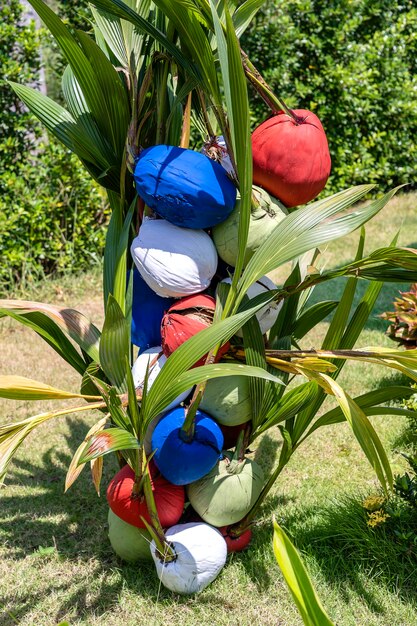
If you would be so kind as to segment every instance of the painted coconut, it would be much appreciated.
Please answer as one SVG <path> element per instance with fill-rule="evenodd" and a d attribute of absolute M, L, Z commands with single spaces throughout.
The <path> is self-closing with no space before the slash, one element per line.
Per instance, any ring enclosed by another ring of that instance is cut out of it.
<path fill-rule="evenodd" d="M 201 151 L 204 154 L 221 165 L 229 175 L 233 178 L 235 177 L 235 174 L 232 162 L 227 149 L 226 143 L 223 136 L 216 136 L 211 138 L 206 142 L 205 142 Z"/>
<path fill-rule="evenodd" d="M 108 534 L 111 545 L 115 553 L 123 560 L 129 562 L 134 562 L 140 560 L 148 561 L 152 559 L 149 548 L 151 541 L 151 534 L 144 528 L 139 528 L 126 522 L 120 518 L 109 508 L 108 518 L 109 532 Z"/>
<path fill-rule="evenodd" d="M 217 527 L 228 526 L 242 520 L 249 511 L 257 499 L 264 485 L 264 476 L 261 467 L 255 462 L 246 458 L 241 461 L 233 460 L 231 452 L 224 452 L 224 456 L 207 475 L 187 486 L 187 494 L 192 506 L 204 521 Z"/>
<path fill-rule="evenodd" d="M 216 271 L 218 259 L 216 250 L 213 241 L 204 230 L 192 230 L 180 228 L 164 220 L 145 218 L 142 224 L 138 235 L 133 241 L 131 247 L 131 253 L 136 266 L 143 279 L 152 290 L 160 296 L 165 297 L 179 298 L 203 291 L 208 287 Z"/>
<path fill-rule="evenodd" d="M 288 213 L 282 203 L 268 194 L 263 188 L 253 186 L 253 195 L 257 202 L 257 206 L 252 206 L 249 227 L 244 264 L 246 265 L 258 248 L 277 227 Z M 240 198 L 238 198 L 235 208 L 229 217 L 223 222 L 215 227 L 212 233 L 214 242 L 218 253 L 221 259 L 234 268 L 238 253 L 238 234 L 240 211 Z"/>
<path fill-rule="evenodd" d="M 202 229 L 209 228 L 225 220 L 234 208 L 236 200 L 236 188 L 220 165 L 203 154 L 192 150 L 166 145 L 157 145 L 142 151 L 135 165 L 134 177 L 138 194 L 145 202 L 161 216 L 176 226 L 193 229 Z"/>
<path fill-rule="evenodd" d="M 331 160 L 326 136 L 321 123 L 317 116 L 309 110 L 293 110 L 297 120 L 281 111 L 260 125 L 252 134 L 253 176 L 254 183 L 266 189 L 269 193 L 278 198 L 288 207 L 294 207 L 308 202 L 313 199 L 324 189 L 331 170 Z"/>
<path fill-rule="evenodd" d="M 181 345 L 191 337 L 212 324 L 216 303 L 213 297 L 203 294 L 196 294 L 198 295 L 189 296 L 176 302 L 171 306 L 162 319 L 161 330 L 162 346 L 164 354 L 168 357 Z M 218 351 L 217 358 L 220 358 L 229 348 L 228 342 Z M 204 355 L 194 366 L 204 365 L 207 355 Z"/>
<path fill-rule="evenodd" d="M 240 535 L 235 537 L 231 532 L 231 526 L 220 527 L 219 529 L 223 536 L 226 542 L 227 548 L 228 553 L 234 552 L 238 552 L 242 551 L 247 548 L 252 538 L 252 532 L 250 528 L 246 530 Z"/>
<path fill-rule="evenodd" d="M 234 427 L 245 424 L 252 418 L 252 408 L 250 392 L 249 377 L 234 375 L 220 378 L 214 378 L 208 381 L 200 404 L 200 408 L 211 416 L 221 425 L 229 427 Z"/>
<path fill-rule="evenodd" d="M 262 334 L 265 334 L 274 324 L 278 316 L 280 310 L 283 302 L 277 303 L 273 301 L 266 305 L 255 314 L 258 320 Z M 277 286 L 267 276 L 263 276 L 250 286 L 247 292 L 247 296 L 251 299 L 262 293 L 277 289 Z M 223 282 L 231 284 L 231 278 L 227 278 L 222 281 Z M 241 337 L 243 336 L 241 329 L 235 334 Z"/>
<path fill-rule="evenodd" d="M 167 357 L 163 354 L 161 346 L 155 346 L 139 354 L 139 355 L 132 367 L 132 374 L 135 387 L 140 389 L 143 388 L 147 368 L 149 365 L 148 390 L 151 388 L 162 368 L 167 361 Z M 191 392 L 192 388 L 178 395 L 165 409 L 167 411 L 177 406 L 183 402 Z"/>
<path fill-rule="evenodd" d="M 136 267 L 133 268 L 133 294 L 132 309 L 131 340 L 135 345 L 139 347 L 140 353 L 160 343 L 160 327 L 163 316 L 174 300 L 161 297 L 154 292 L 141 277 Z"/>
<path fill-rule="evenodd" d="M 126 464 L 112 479 L 107 490 L 107 500 L 110 508 L 117 516 L 127 523 L 139 528 L 146 527 L 141 518 L 142 515 L 147 522 L 151 522 L 145 499 L 142 494 L 137 495 L 132 493 L 135 479 L 134 471 Z M 178 522 L 182 514 L 185 500 L 184 488 L 180 486 L 171 484 L 162 476 L 158 472 L 151 460 L 150 467 L 152 482 L 152 488 L 156 506 L 162 527 L 168 527 Z"/>
<path fill-rule="evenodd" d="M 166 479 L 175 485 L 184 485 L 199 479 L 210 471 L 221 457 L 221 453 L 223 445 L 223 436 L 219 427 L 210 417 L 203 412 L 198 410 L 195 419 L 195 428 L 194 437 L 189 441 L 184 440 L 181 430 L 185 420 L 185 408 L 179 407 L 165 414 L 156 426 L 152 436 L 152 450 L 154 454 L 153 459 L 161 473 Z"/>
<path fill-rule="evenodd" d="M 151 545 L 151 553 L 155 564 L 158 577 L 163 585 L 175 593 L 184 594 L 192 594 L 200 592 L 216 578 L 225 564 L 227 555 L 227 546 L 222 534 L 216 529 L 204 523 L 189 523 L 174 526 L 166 532 L 166 538 L 172 547 L 176 555 L 173 561 L 166 561 L 157 550 L 154 541 Z"/>

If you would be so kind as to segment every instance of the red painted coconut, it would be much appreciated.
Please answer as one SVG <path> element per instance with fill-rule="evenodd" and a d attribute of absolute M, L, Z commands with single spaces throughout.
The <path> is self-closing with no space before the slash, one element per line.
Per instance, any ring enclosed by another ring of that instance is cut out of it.
<path fill-rule="evenodd" d="M 244 531 L 240 536 L 234 537 L 230 532 L 230 527 L 224 526 L 219 529 L 223 536 L 226 542 L 227 548 L 228 553 L 235 552 L 239 552 L 244 550 L 249 544 L 251 540 L 252 536 L 252 532 L 250 528 Z"/>
<path fill-rule="evenodd" d="M 296 120 L 282 111 L 261 124 L 252 134 L 253 174 L 254 184 L 261 186 L 274 196 L 278 198 L 288 207 L 294 207 L 308 202 L 316 197 L 325 186 L 331 170 L 331 160 L 326 136 L 320 120 L 315 114 L 307 110 L 293 110 Z"/>
<path fill-rule="evenodd" d="M 167 358 L 181 345 L 191 337 L 208 327 L 212 324 L 216 303 L 213 297 L 203 294 L 196 294 L 180 299 L 171 306 L 163 317 L 161 327 L 161 341 L 163 352 Z M 229 345 L 227 342 L 218 352 L 217 359 L 227 352 Z M 204 355 L 193 367 L 204 365 L 207 355 Z"/>
<path fill-rule="evenodd" d="M 112 511 L 120 518 L 131 525 L 141 528 L 146 527 L 141 519 L 141 515 L 150 523 L 151 521 L 146 504 L 145 498 L 142 494 L 136 495 L 132 493 L 134 482 L 134 471 L 126 464 L 112 479 L 107 490 L 107 500 Z M 153 494 L 162 527 L 169 527 L 176 524 L 182 515 L 185 499 L 184 487 L 173 485 L 160 475 L 152 461 L 150 465 Z"/>

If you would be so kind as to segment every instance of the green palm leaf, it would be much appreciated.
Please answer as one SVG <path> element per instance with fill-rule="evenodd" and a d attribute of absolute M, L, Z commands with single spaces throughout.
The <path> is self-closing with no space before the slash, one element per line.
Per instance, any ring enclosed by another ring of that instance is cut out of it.
<path fill-rule="evenodd" d="M 79 157 L 95 180 L 106 174 L 111 167 L 108 157 L 108 153 L 101 153 L 94 142 L 94 138 L 85 133 L 85 127 L 74 119 L 72 115 L 61 106 L 34 89 L 17 83 L 9 82 L 14 91 L 31 111 L 62 143 Z M 112 177 L 113 185 L 117 186 L 117 177 Z"/>
<path fill-rule="evenodd" d="M 56 40 L 73 71 L 82 91 L 88 107 L 95 119 L 102 134 L 110 140 L 116 158 L 120 161 L 123 154 L 128 122 L 130 118 L 129 107 L 127 96 L 117 72 L 110 63 L 98 46 L 83 33 L 80 37 L 84 50 L 56 14 L 41 0 L 30 0 L 31 4 Z"/>
<path fill-rule="evenodd" d="M 103 327 L 100 344 L 100 363 L 102 368 L 106 375 L 116 387 L 119 392 L 127 392 L 126 375 L 126 359 L 130 360 L 130 341 L 129 343 L 130 332 L 129 325 L 118 303 L 110 294 L 106 309 L 106 315 Z"/>
<path fill-rule="evenodd" d="M 159 43 L 166 51 L 170 53 L 180 66 L 195 77 L 199 83 L 202 81 L 201 75 L 191 60 L 185 56 L 182 50 L 170 41 L 166 35 L 149 20 L 145 18 L 121 0 L 92 0 L 94 6 L 107 12 L 111 15 L 124 19 L 132 23 L 141 32 L 150 36 L 151 39 Z M 175 8 L 173 5 L 172 9 L 174 12 Z"/>
<path fill-rule="evenodd" d="M 53 347 L 58 353 L 81 373 L 85 371 L 86 365 L 72 345 L 66 338 L 66 334 L 94 361 L 99 362 L 99 345 L 101 333 L 81 312 L 72 309 L 39 302 L 20 300 L 0 300 L 0 317 L 9 316 L 35 331 Z"/>
<path fill-rule="evenodd" d="M 213 378 L 228 376 L 246 376 L 257 377 L 283 386 L 282 381 L 265 370 L 258 367 L 247 366 L 242 364 L 224 363 L 197 367 L 178 375 L 172 375 L 169 386 L 163 391 L 154 391 L 155 386 L 162 374 L 166 366 L 166 364 L 149 391 L 147 395 L 146 404 L 142 414 L 142 418 L 146 427 L 153 418 L 164 410 L 168 404 L 172 402 L 178 395 L 196 384 L 207 381 Z"/>
<path fill-rule="evenodd" d="M 280 228 L 275 230 L 258 249 L 247 265 L 238 285 L 240 300 L 251 284 L 270 271 L 316 247 L 350 233 L 360 227 L 380 211 L 393 196 L 399 188 L 392 190 L 380 198 L 366 205 L 359 207 L 354 211 L 346 212 L 348 208 L 366 195 L 374 187 L 371 185 L 362 185 L 336 194 L 330 197 L 311 204 L 292 213 L 285 217 L 280 224 Z"/>
<path fill-rule="evenodd" d="M 281 528 L 274 519 L 274 530 L 273 547 L 276 559 L 303 620 L 305 626 L 335 626 L 329 618 L 321 604 L 312 584 L 305 567 L 297 551 L 282 528 Z"/>
<path fill-rule="evenodd" d="M 85 444 L 79 456 L 78 462 L 78 466 L 94 459 L 99 458 L 111 452 L 122 450 L 131 450 L 140 449 L 140 445 L 137 439 L 131 434 L 122 428 L 112 427 L 94 433 Z"/>

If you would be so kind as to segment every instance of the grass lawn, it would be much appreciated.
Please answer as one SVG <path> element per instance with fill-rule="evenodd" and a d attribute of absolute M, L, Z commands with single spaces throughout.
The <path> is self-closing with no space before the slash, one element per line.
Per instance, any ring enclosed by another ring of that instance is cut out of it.
<path fill-rule="evenodd" d="M 53 626 L 66 619 L 72 626 L 208 625 L 213 626 L 298 626 L 301 622 L 273 557 L 271 516 L 274 512 L 304 556 L 321 599 L 332 619 L 340 626 L 411 626 L 417 624 L 417 570 L 413 555 L 402 555 L 383 531 L 367 530 L 361 503 L 364 496 L 378 492 L 377 482 L 347 425 L 341 424 L 319 430 L 293 457 L 264 506 L 254 531 L 253 542 L 247 553 L 232 555 L 216 582 L 196 597 L 177 597 L 161 587 L 152 568 L 123 564 L 112 552 L 107 539 L 105 485 L 117 468 L 114 458 L 106 457 L 101 499 L 95 493 L 86 469 L 66 495 L 62 491 L 69 461 L 95 417 L 91 416 L 61 418 L 41 426 L 24 444 L 14 460 L 0 497 L 0 625 Z M 0 322 L 1 374 L 21 374 L 61 388 L 78 390 L 79 378 L 38 336 L 9 319 Z M 96 271 L 88 275 L 44 283 L 16 296 L 50 301 L 80 309 L 97 324 L 102 324 L 100 273 Z M 401 226 L 400 245 L 417 246 L 417 194 L 395 198 L 369 226 L 367 250 L 388 244 Z M 369 364 L 348 364 L 339 380 L 352 396 L 400 380 L 399 376 Z M 399 452 L 406 444 L 407 426 L 401 417 L 372 418 L 387 450 L 396 473 L 405 467 Z M 377 315 L 390 307 L 399 285 L 386 285 L 357 346 L 393 345 L 384 335 L 385 324 Z M 56 407 L 57 403 L 26 403 L 0 400 L 0 422 L 4 423 Z M 260 440 L 254 455 L 267 471 L 275 464 L 280 442 L 271 430 Z M 328 268 L 353 258 L 358 237 L 357 233 L 327 248 Z M 338 298 L 343 287 L 343 281 L 316 289 L 314 300 Z M 305 347 L 318 347 L 328 324 L 324 321 L 304 342 Z"/>

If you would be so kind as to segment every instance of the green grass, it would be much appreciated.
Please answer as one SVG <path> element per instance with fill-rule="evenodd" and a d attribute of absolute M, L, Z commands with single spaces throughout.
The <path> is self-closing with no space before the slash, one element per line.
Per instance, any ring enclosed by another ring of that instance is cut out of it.
<path fill-rule="evenodd" d="M 108 481 L 117 468 L 114 459 L 106 457 L 101 498 L 96 496 L 86 469 L 66 495 L 63 491 L 66 470 L 72 456 L 95 417 L 91 415 L 81 418 L 67 417 L 41 427 L 27 440 L 16 457 L 0 496 L 0 625 L 53 626 L 66 619 L 72 626 L 208 625 L 213 626 L 298 626 L 301 622 L 275 562 L 272 547 L 272 513 L 283 524 L 302 553 L 326 610 L 338 626 L 411 626 L 417 623 L 417 601 L 415 563 L 412 557 L 403 554 L 388 532 L 368 529 L 361 502 L 365 495 L 379 492 L 375 477 L 346 424 L 332 426 L 315 433 L 291 460 L 261 511 L 249 551 L 231 557 L 217 580 L 199 596 L 181 598 L 161 588 L 152 568 L 124 564 L 113 555 L 106 534 L 107 507 L 104 492 Z M 79 378 L 40 338 L 10 320 L 2 320 L 0 326 L 2 356 L 0 372 L 24 375 L 67 389 L 77 389 Z M 102 300 L 99 272 L 36 286 L 17 296 L 48 301 L 78 308 L 89 315 L 95 323 L 102 324 Z M 369 226 L 369 248 L 388 244 L 404 220 L 400 245 L 413 245 L 417 231 L 416 193 L 397 198 Z M 339 380 L 352 396 L 399 379 L 396 374 L 368 364 L 347 364 Z M 395 473 L 405 469 L 399 450 L 405 446 L 408 423 L 397 417 L 373 418 L 373 422 L 388 451 Z M 375 309 L 357 345 L 393 345 L 383 334 L 386 325 L 377 315 L 389 307 L 399 286 L 385 286 Z M 1 423 L 47 410 L 58 403 L 26 403 L 0 400 Z M 266 433 L 253 454 L 268 472 L 276 461 L 280 443 L 274 433 Z M 328 247 L 329 268 L 353 257 L 358 234 Z M 340 296 L 343 280 L 315 289 L 314 300 Z M 318 346 L 329 324 L 326 320 L 310 335 L 305 345 Z"/>

